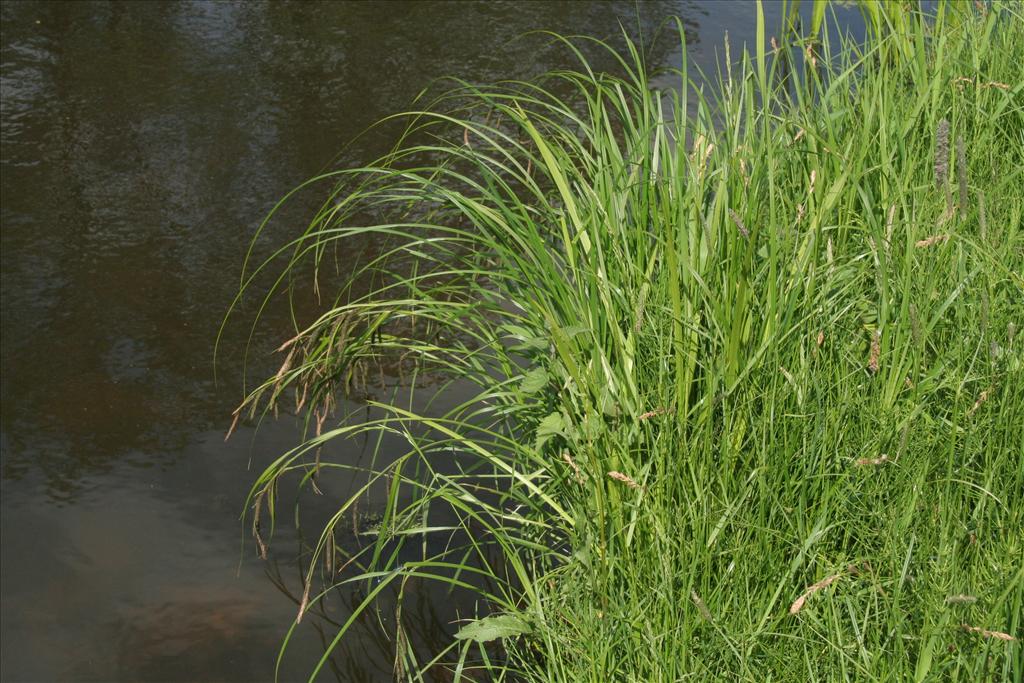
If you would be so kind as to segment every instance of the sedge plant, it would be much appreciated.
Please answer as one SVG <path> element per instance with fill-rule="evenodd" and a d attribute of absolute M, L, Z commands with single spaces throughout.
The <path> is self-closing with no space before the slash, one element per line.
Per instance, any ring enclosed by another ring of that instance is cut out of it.
<path fill-rule="evenodd" d="M 303 188 L 328 186 L 326 199 L 306 230 L 244 275 L 243 292 L 269 272 L 277 279 L 266 300 L 311 274 L 328 305 L 282 345 L 283 366 L 249 395 L 237 413 L 256 416 L 293 400 L 309 428 L 309 440 L 269 464 L 253 485 L 249 504 L 266 519 L 285 480 L 313 490 L 322 472 L 338 471 L 362 483 L 336 507 L 310 549 L 298 619 L 341 584 L 364 583 L 365 597 L 309 670 L 314 681 L 353 622 L 389 589 L 401 595 L 412 582 L 436 582 L 478 594 L 481 607 L 440 652 L 424 654 L 405 637 L 399 607 L 393 631 L 398 678 L 425 681 L 442 668 L 456 680 L 594 681 L 765 680 L 1021 680 L 1024 627 L 1024 190 L 1024 19 L 1017 3 L 991 3 L 966 11 L 889 15 L 875 2 L 867 39 L 791 36 L 770 49 L 761 14 L 756 46 L 712 80 L 692 78 L 680 25 L 681 64 L 671 88 L 655 88 L 642 53 L 633 43 L 617 53 L 618 74 L 593 71 L 574 40 L 555 37 L 579 57 L 579 66 L 530 81 L 481 86 L 462 82 L 406 119 L 409 127 L 391 152 L 371 165 L 327 173 Z M 372 418 L 348 415 L 337 398 L 383 367 L 432 382 L 415 391 L 464 396 L 450 405 L 366 399 Z M 335 532 L 372 485 L 389 492 L 373 541 L 356 552 L 338 545 Z M 371 465 L 358 468 L 319 457 L 326 442 L 358 436 L 380 446 Z M 335 259 L 368 239 L 376 245 L 354 266 Z M 261 554 L 268 534 L 254 525 Z"/>

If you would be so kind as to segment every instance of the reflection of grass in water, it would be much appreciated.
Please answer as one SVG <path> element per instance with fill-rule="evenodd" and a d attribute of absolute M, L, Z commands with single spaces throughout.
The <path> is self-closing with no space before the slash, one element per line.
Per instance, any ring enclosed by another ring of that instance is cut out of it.
<path fill-rule="evenodd" d="M 377 283 L 367 295 L 342 290 L 324 315 L 296 333 L 281 371 L 251 395 L 246 406 L 270 406 L 297 388 L 315 437 L 268 466 L 254 485 L 253 498 L 273 513 L 276 487 L 290 473 L 311 484 L 318 468 L 347 468 L 313 457 L 330 438 L 402 436 L 405 452 L 376 453 L 361 487 L 331 517 L 308 566 L 300 611 L 316 607 L 334 586 L 357 583 L 366 591 L 327 643 L 328 654 L 382 593 L 416 580 L 477 588 L 483 612 L 505 613 L 509 619 L 482 621 L 427 662 L 417 656 L 398 618 L 396 672 L 403 675 L 447 661 L 457 676 L 507 673 L 531 680 L 676 680 L 688 676 L 749 680 L 925 679 L 939 671 L 967 679 L 1012 679 L 1023 667 L 1019 643 L 992 634 L 1021 634 L 1024 497 L 1020 324 L 1024 317 L 1023 87 L 1014 48 L 1024 41 L 1021 17 L 1012 6 L 980 16 L 962 13 L 927 25 L 908 19 L 909 34 L 873 39 L 863 50 L 822 37 L 804 70 L 784 51 L 767 60 L 762 25 L 756 52 L 726 76 L 712 95 L 651 92 L 639 53 L 623 55 L 624 79 L 581 70 L 555 73 L 542 83 L 459 88 L 409 119 L 418 141 L 367 167 L 325 175 L 336 187 L 307 231 L 282 250 L 286 275 L 309 259 L 330 270 L 332 251 L 354 236 L 373 232 L 394 247 L 358 267 L 352 278 Z M 331 417 L 335 391 L 351 387 L 352 368 L 398 354 L 419 373 L 477 385 L 476 396 L 446 410 L 414 412 L 396 403 L 370 402 L 383 416 L 355 423 Z M 334 533 L 371 485 L 388 491 L 378 536 L 351 557 L 333 545 Z M 936 132 L 943 120 L 962 150 L 935 185 Z M 366 209 L 384 212 L 390 222 L 367 227 L 347 218 Z M 574 105 L 549 94 L 555 81 L 579 93 Z M 503 634 L 507 658 L 475 642 Z M 667 95 L 678 117 L 666 123 L 662 107 Z"/>

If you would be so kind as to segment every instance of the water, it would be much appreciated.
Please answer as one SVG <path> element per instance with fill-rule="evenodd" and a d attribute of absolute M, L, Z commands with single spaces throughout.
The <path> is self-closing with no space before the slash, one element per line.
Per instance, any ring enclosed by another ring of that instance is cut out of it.
<path fill-rule="evenodd" d="M 260 219 L 285 192 L 318 170 L 367 160 L 388 149 L 391 131 L 383 129 L 342 147 L 374 120 L 405 107 L 431 80 L 452 74 L 476 81 L 526 77 L 573 62 L 565 52 L 536 37 L 512 40 L 532 28 L 616 38 L 622 24 L 631 35 L 649 38 L 670 14 L 684 17 L 693 62 L 710 69 L 726 28 L 735 44 L 753 42 L 754 10 L 750 2 L 664 0 L 639 3 L 230 3 L 4 2 L 0 35 L 2 114 L 2 410 L 0 416 L 2 523 L 2 607 L 0 673 L 4 681 L 269 681 L 279 645 L 294 615 L 301 584 L 297 534 L 283 521 L 269 562 L 260 561 L 238 518 L 256 468 L 295 442 L 297 430 L 288 419 L 263 426 L 256 438 L 250 426 L 224 444 L 230 413 L 241 397 L 243 325 L 229 326 L 215 384 L 211 348 L 222 317 L 235 292 L 244 250 Z M 391 681 L 393 647 L 374 619 L 363 619 L 352 631 L 321 679 Z M 412 640 L 427 651 L 443 642 L 454 614 L 474 611 L 471 601 L 422 588 L 402 612 Z M 330 623 L 311 615 L 298 630 L 281 668 L 282 680 L 305 679 L 333 631 Z M 274 309 L 254 342 L 254 375 L 271 370 L 267 351 L 289 331 L 285 311 Z M 302 225 L 317 197 L 312 196 L 287 209 L 271 227 L 270 236 L 279 240 Z M 655 64 L 672 64 L 677 55 L 670 40 L 651 52 Z M 358 445 L 339 445 L 330 456 L 349 461 L 361 455 Z"/>

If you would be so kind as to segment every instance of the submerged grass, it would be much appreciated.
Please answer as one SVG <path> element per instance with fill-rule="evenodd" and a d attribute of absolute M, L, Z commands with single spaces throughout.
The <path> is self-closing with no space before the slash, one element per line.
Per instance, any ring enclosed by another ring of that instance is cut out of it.
<path fill-rule="evenodd" d="M 991 3 L 969 11 L 900 15 L 898 25 L 874 2 L 869 42 L 810 40 L 769 53 L 761 24 L 756 48 L 708 90 L 689 80 L 685 54 L 674 90 L 653 90 L 642 56 L 632 45 L 620 58 L 621 78 L 591 71 L 586 62 L 533 83 L 459 86 L 410 118 L 409 132 L 386 159 L 321 177 L 335 187 L 307 230 L 250 275 L 283 267 L 275 292 L 307 263 L 315 264 L 321 294 L 337 279 L 331 255 L 369 234 L 386 247 L 357 265 L 326 311 L 283 346 L 284 366 L 242 404 L 254 414 L 293 394 L 310 427 L 310 440 L 269 465 L 252 489 L 257 515 L 289 473 L 315 487 L 319 470 L 342 467 L 317 455 L 328 439 L 397 434 L 409 445 L 404 452 L 378 453 L 359 492 L 338 505 L 312 554 L 300 614 L 344 582 L 365 582 L 368 593 L 309 676 L 316 678 L 345 632 L 381 591 L 428 579 L 476 589 L 486 607 L 444 650 L 425 660 L 396 624 L 396 676 L 419 680 L 444 667 L 461 680 L 611 681 L 742 680 L 1022 680 L 1024 625 L 1024 353 L 1018 331 L 1024 322 L 1024 82 L 1020 66 L 1024 27 L 1019 4 Z M 363 421 L 334 416 L 335 398 L 383 362 L 443 381 L 433 392 L 474 385 L 472 398 L 450 409 L 424 412 L 372 400 L 375 418 Z M 388 502 L 374 542 L 350 557 L 333 536 L 373 482 L 388 485 Z"/>

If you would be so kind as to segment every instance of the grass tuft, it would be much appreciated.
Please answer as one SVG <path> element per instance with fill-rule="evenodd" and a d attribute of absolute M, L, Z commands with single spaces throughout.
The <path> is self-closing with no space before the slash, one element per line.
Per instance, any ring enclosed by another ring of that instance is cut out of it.
<path fill-rule="evenodd" d="M 440 652 L 422 652 L 397 626 L 395 674 L 413 681 L 445 670 L 459 680 L 610 681 L 743 680 L 762 681 L 1022 680 L 1024 619 L 1024 352 L 1014 332 L 1024 319 L 1024 86 L 1019 65 L 1024 29 L 1019 4 L 940 3 L 932 18 L 868 2 L 868 43 L 831 39 L 816 4 L 813 38 L 780 38 L 774 55 L 766 53 L 762 18 L 756 54 L 746 53 L 710 88 L 690 79 L 681 24 L 682 65 L 673 88 L 657 90 L 635 45 L 617 56 L 623 76 L 594 72 L 586 62 L 531 83 L 462 84 L 408 116 L 408 130 L 390 154 L 374 163 L 324 175 L 333 188 L 307 229 L 242 281 L 280 273 L 267 301 L 313 271 L 320 294 L 334 296 L 311 322 L 297 327 L 279 371 L 249 395 L 240 414 L 267 414 L 292 393 L 309 426 L 310 440 L 269 464 L 253 485 L 256 542 L 265 556 L 258 511 L 273 513 L 279 482 L 295 476 L 303 487 L 334 471 L 366 482 L 336 507 L 310 552 L 300 617 L 345 584 L 367 588 L 309 675 L 314 680 L 351 624 L 387 589 L 429 582 L 476 591 L 481 609 Z M 341 414 L 338 395 L 358 397 L 376 373 L 402 377 L 435 400 L 421 410 L 374 398 L 361 400 L 359 414 Z M 372 486 L 389 492 L 371 542 L 353 551 L 333 541 Z M 325 442 L 357 436 L 377 445 L 372 463 L 358 471 L 318 455 Z M 960 211 L 953 212 L 949 175 L 949 138 L 955 139 Z M 333 257 L 371 240 L 377 248 L 338 266 Z"/>

